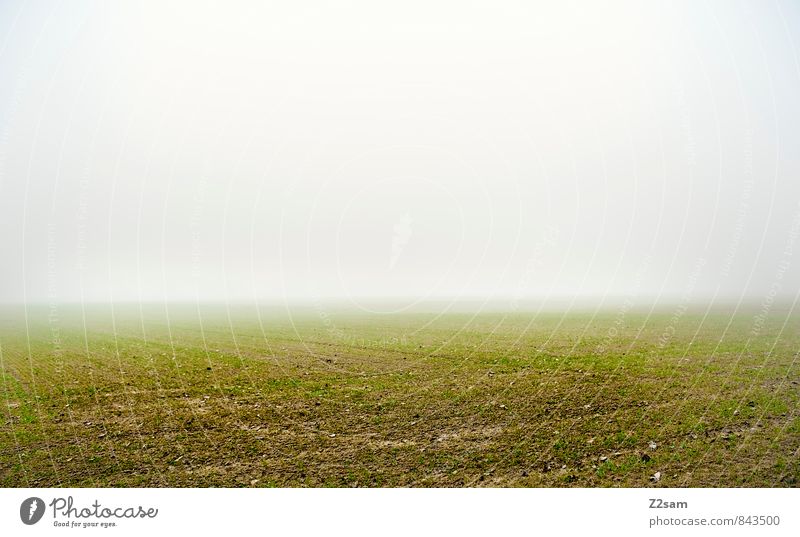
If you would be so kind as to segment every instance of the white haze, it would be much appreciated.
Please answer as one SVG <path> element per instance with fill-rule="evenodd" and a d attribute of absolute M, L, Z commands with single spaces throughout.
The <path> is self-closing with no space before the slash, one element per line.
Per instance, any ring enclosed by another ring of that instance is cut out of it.
<path fill-rule="evenodd" d="M 800 288 L 797 235 L 800 230 L 800 8 L 793 2 L 304 2 L 153 2 L 2 2 L 0 16 L 0 301 L 262 300 L 396 297 L 403 303 L 419 299 L 529 299 L 645 296 L 660 299 L 794 298 Z"/>

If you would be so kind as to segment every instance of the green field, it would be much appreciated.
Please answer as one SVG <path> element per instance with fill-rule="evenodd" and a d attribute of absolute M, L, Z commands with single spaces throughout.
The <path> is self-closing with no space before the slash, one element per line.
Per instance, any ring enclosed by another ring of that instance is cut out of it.
<path fill-rule="evenodd" d="M 635 486 L 797 486 L 800 475 L 800 317 L 773 306 L 765 317 L 758 308 L 720 309 L 665 307 L 654 312 L 630 308 L 560 312 L 408 313 L 369 315 L 339 309 L 297 308 L 292 316 L 278 309 L 218 305 L 118 306 L 3 307 L 0 311 L 1 405 L 0 448 L 0 487 L 87 486 Z"/>

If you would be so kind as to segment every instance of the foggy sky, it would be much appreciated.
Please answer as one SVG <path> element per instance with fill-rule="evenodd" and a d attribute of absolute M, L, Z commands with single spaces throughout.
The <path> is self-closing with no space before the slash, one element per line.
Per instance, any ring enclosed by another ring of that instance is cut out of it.
<path fill-rule="evenodd" d="M 800 287 L 800 71 L 800 8 L 793 2 L 628 2 L 600 6 L 589 2 L 313 2 L 127 3 L 10 1 L 0 4 L 0 301 L 249 300 L 386 297 L 576 297 L 639 296 L 705 299 L 777 296 L 794 299 Z"/>

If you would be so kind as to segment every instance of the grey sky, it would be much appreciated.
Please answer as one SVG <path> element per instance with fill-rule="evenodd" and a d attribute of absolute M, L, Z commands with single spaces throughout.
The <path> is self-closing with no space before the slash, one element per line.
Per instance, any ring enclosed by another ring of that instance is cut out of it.
<path fill-rule="evenodd" d="M 631 295 L 699 298 L 794 297 L 800 288 L 797 235 L 800 228 L 800 8 L 792 2 L 629 2 L 598 6 L 588 2 L 366 2 L 187 3 L 11 2 L 0 5 L 0 301 L 91 300 L 254 299 L 336 297 L 593 297 Z"/>

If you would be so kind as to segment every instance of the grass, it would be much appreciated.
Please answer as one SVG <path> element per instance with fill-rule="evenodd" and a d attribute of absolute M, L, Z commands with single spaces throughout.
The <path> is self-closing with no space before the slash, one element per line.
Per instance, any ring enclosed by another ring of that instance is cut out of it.
<path fill-rule="evenodd" d="M 247 306 L 97 306 L 5 307 L 0 311 L 0 486 L 229 486 L 584 486 L 796 486 L 800 477 L 800 393 L 798 363 L 800 317 L 775 309 L 765 318 L 756 311 L 701 310 L 546 312 L 369 315 L 312 308 L 294 315 Z"/>

